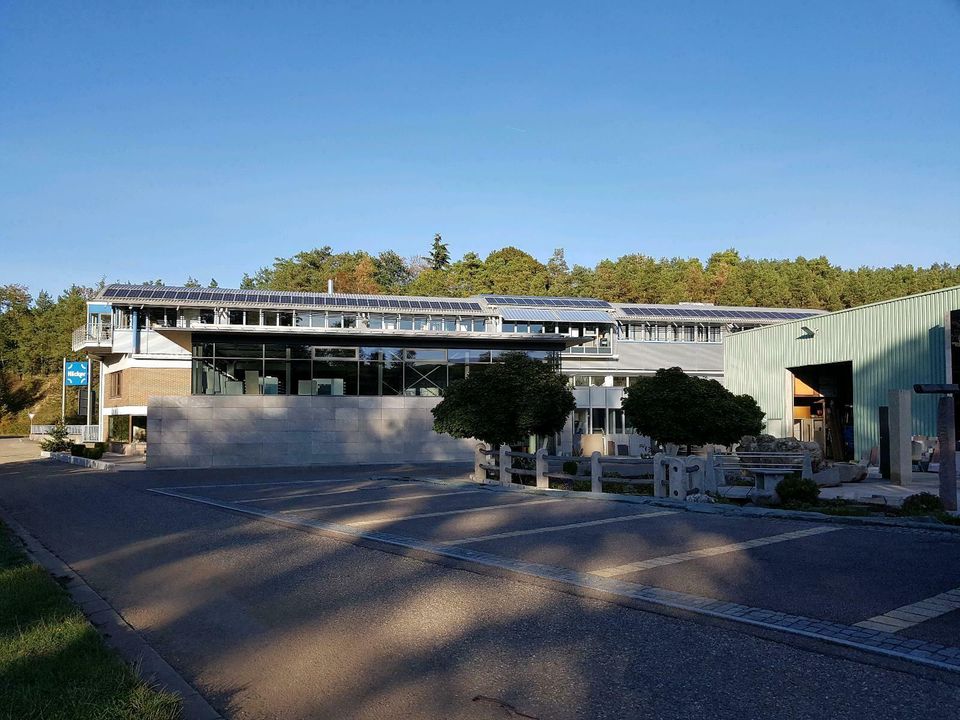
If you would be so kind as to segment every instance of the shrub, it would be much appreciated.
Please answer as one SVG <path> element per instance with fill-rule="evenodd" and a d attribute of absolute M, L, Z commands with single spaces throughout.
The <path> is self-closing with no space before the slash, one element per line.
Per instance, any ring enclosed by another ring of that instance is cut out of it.
<path fill-rule="evenodd" d="M 49 433 L 47 438 L 43 439 L 40 444 L 42 449 L 49 452 L 63 452 L 71 449 L 71 444 L 66 426 L 63 419 L 57 419 L 53 425 Z"/>
<path fill-rule="evenodd" d="M 86 448 L 85 453 L 85 457 L 94 460 L 100 460 L 104 453 L 104 449 L 101 447 L 96 447 Z"/>
<path fill-rule="evenodd" d="M 922 492 L 905 498 L 901 506 L 901 514 L 915 516 L 933 514 L 944 510 L 943 504 L 938 496 L 927 492 Z"/>
<path fill-rule="evenodd" d="M 821 490 L 813 480 L 800 478 L 795 476 L 786 478 L 778 483 L 776 487 L 776 492 L 783 504 L 815 504 Z"/>
<path fill-rule="evenodd" d="M 578 471 L 579 465 L 577 461 L 565 461 L 562 466 L 563 473 L 569 475 L 576 475 Z"/>
<path fill-rule="evenodd" d="M 77 457 L 85 457 L 86 449 L 85 445 L 75 443 L 71 444 L 70 451 L 71 455 Z"/>

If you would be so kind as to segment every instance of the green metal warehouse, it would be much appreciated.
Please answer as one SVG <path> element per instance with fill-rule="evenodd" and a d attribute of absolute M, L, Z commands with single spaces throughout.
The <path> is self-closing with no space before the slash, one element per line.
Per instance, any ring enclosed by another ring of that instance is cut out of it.
<path fill-rule="evenodd" d="M 911 389 L 915 383 L 960 383 L 960 290 L 958 286 L 732 334 L 725 340 L 724 369 L 725 384 L 732 392 L 753 395 L 764 412 L 767 432 L 776 436 L 819 441 L 833 459 L 860 459 L 879 443 L 879 407 L 887 405 L 889 390 Z M 912 434 L 932 436 L 936 434 L 936 395 L 912 396 Z"/>

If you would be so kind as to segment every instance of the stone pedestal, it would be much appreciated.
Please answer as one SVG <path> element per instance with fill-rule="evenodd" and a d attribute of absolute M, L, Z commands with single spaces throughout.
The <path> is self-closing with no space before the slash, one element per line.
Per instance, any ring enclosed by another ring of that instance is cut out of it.
<path fill-rule="evenodd" d="M 912 436 L 911 390 L 890 390 L 888 396 L 889 447 L 890 469 L 890 479 L 893 484 L 902 484 L 910 481 L 912 474 L 911 440 Z"/>
<path fill-rule="evenodd" d="M 939 399 L 937 428 L 940 451 L 939 482 L 940 496 L 946 510 L 954 511 L 958 509 L 957 498 L 956 443 L 956 430 L 954 396 L 944 396 Z"/>

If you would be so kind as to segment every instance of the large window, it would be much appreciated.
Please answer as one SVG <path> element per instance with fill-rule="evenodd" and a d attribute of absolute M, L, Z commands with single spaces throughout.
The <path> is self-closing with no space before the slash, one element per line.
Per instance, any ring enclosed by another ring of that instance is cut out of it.
<path fill-rule="evenodd" d="M 277 343 L 254 343 L 233 341 L 209 342 L 199 339 L 193 345 L 192 390 L 193 394 L 400 395 L 437 397 L 449 383 L 468 376 L 472 367 L 496 362 L 505 351 L 485 349 L 456 349 L 381 347 L 338 347 Z M 528 351 L 529 356 L 558 366 L 558 353 L 544 351 Z"/>
<path fill-rule="evenodd" d="M 721 325 L 715 324 L 689 323 L 655 323 L 631 324 L 627 326 L 625 335 L 629 340 L 645 342 L 697 342 L 718 343 L 722 342 L 723 329 Z"/>

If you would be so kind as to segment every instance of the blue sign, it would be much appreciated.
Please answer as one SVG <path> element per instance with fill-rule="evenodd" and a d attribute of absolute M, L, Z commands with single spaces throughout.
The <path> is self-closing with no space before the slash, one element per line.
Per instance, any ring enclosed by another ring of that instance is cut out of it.
<path fill-rule="evenodd" d="M 67 386 L 87 386 L 89 377 L 88 366 L 87 362 L 66 362 L 65 367 L 64 384 Z"/>

